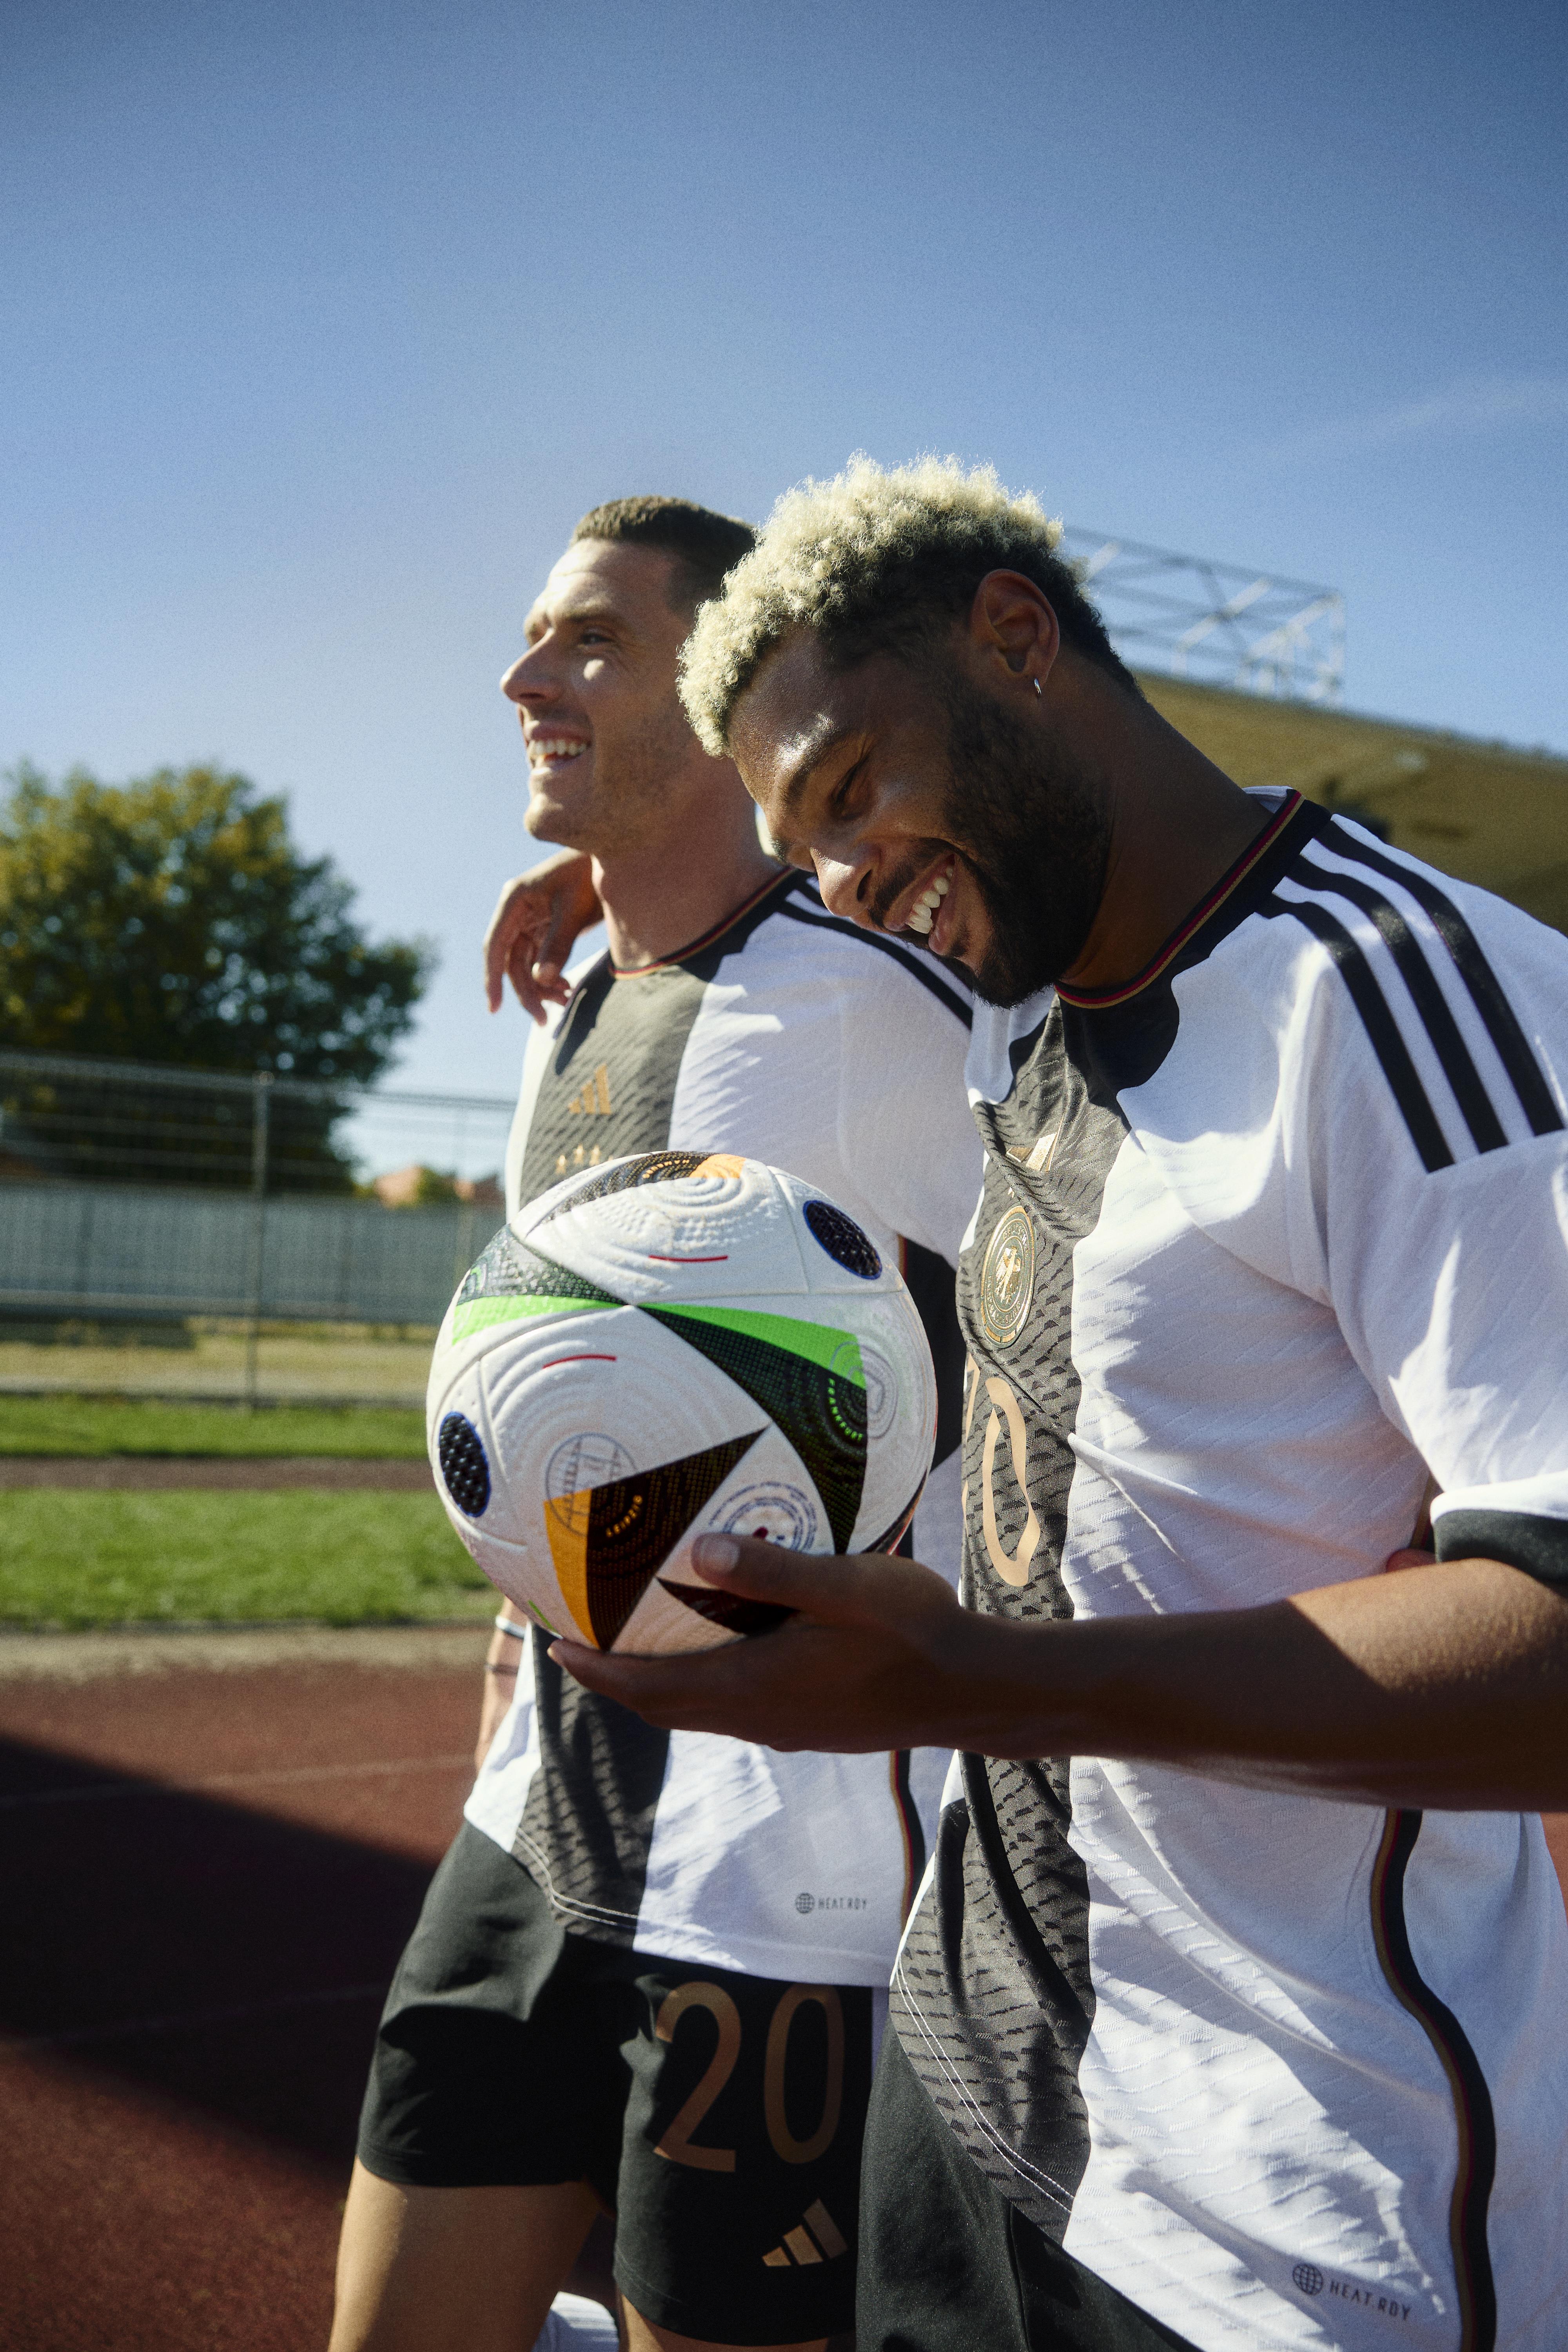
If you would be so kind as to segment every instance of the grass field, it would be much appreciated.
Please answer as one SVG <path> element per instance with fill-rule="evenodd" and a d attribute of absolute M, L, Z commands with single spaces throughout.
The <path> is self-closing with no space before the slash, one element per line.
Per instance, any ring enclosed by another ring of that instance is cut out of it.
<path fill-rule="evenodd" d="M 195 1324 L 156 1333 L 91 1328 L 45 1339 L 6 1322 L 0 1325 L 0 1389 L 15 1393 L 245 1400 L 249 1386 L 247 1341 L 243 1326 Z M 378 1330 L 367 1327 L 263 1327 L 257 1350 L 257 1393 L 269 1403 L 331 1404 L 350 1400 L 376 1405 L 417 1407 L 425 1391 L 435 1332 Z"/>
<path fill-rule="evenodd" d="M 458 1542 L 435 1496 L 374 1492 L 78 1492 L 55 1487 L 0 1493 L 0 1626 L 73 1630 L 134 1623 L 318 1622 L 331 1624 L 484 1618 L 494 1612 L 495 1597 Z"/>
<path fill-rule="evenodd" d="M 122 1623 L 309 1621 L 337 1624 L 484 1617 L 495 1598 L 455 1538 L 435 1495 L 372 1492 L 85 1492 L 55 1487 L 0 1493 L 0 1625 L 73 1630 Z M 242 1408 L 95 1398 L 0 1396 L 0 1454 L 67 1457 L 153 1455 L 421 1459 L 426 1452 L 422 1415 L 394 1409 Z"/>
<path fill-rule="evenodd" d="M 422 1458 L 425 1452 L 424 1417 L 416 1411 L 384 1408 L 310 1408 L 280 1406 L 248 1412 L 238 1406 L 166 1403 L 75 1396 L 0 1397 L 0 1454 L 76 1456 L 147 1455 L 285 1456 L 310 1455 L 355 1459 Z"/>

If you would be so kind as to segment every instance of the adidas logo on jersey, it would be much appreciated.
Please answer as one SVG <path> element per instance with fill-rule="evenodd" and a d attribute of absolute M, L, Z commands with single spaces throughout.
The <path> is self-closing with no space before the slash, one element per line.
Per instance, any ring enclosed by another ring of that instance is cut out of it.
<path fill-rule="evenodd" d="M 579 1093 L 568 1099 L 566 1107 L 568 1114 L 581 1116 L 610 1116 L 612 1106 L 607 1064 L 601 1062 L 595 1068 L 590 1080 L 584 1083 Z"/>
<path fill-rule="evenodd" d="M 578 1093 L 568 1098 L 565 1108 L 569 1115 L 582 1117 L 609 1116 L 613 1108 L 607 1064 L 601 1062 Z M 571 1169 L 599 1164 L 603 1154 L 597 1145 L 587 1150 L 580 1143 L 570 1156 L 563 1150 L 557 1156 L 554 1173 L 559 1177 L 569 1172 Z"/>
<path fill-rule="evenodd" d="M 820 2199 L 807 2208 L 802 2222 L 784 2233 L 781 2243 L 762 2255 L 763 2264 L 771 2267 L 816 2264 L 847 2253 L 847 2244 Z"/>

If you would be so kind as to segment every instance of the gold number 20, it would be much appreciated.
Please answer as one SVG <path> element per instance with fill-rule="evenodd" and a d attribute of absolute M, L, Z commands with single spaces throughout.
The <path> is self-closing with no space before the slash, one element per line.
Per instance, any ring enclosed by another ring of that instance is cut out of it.
<path fill-rule="evenodd" d="M 842 2112 L 845 2057 L 844 2021 L 839 1994 L 834 1987 L 796 1984 L 784 1991 L 770 2022 L 764 2063 L 764 2119 L 774 2152 L 787 2164 L 808 2164 L 822 2157 L 835 2137 Z M 678 1987 L 666 1997 L 656 2018 L 655 2032 L 660 2042 L 671 2042 L 681 2016 L 693 2006 L 707 2010 L 718 2027 L 715 2051 L 700 2082 L 656 2143 L 657 2152 L 668 2159 L 705 2170 L 732 2172 L 736 2164 L 735 2150 L 693 2142 L 691 2135 L 726 2084 L 739 2056 L 742 2025 L 733 2000 L 720 1985 L 699 1979 Z M 798 2009 L 809 2002 L 822 2007 L 826 2029 L 826 2073 L 822 2112 L 816 2129 L 805 2139 L 796 2139 L 790 2130 L 784 2095 L 789 2035 Z"/>

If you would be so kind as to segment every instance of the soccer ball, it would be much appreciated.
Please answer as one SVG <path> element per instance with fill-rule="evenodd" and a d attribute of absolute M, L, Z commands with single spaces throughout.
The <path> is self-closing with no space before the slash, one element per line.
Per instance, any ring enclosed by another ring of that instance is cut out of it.
<path fill-rule="evenodd" d="M 852 1217 L 800 1180 L 754 1160 L 667 1150 L 584 1170 L 538 1198 L 500 1232 L 460 1285 L 439 1329 L 428 1389 L 426 1432 L 438 1486 L 456 1531 L 487 1577 L 544 1629 L 605 1648 L 644 1654 L 706 1649 L 773 1625 L 784 1612 L 707 1586 L 689 1565 L 692 1539 L 715 1529 L 760 1536 L 790 1549 L 824 1553 L 892 1549 L 910 1521 L 930 1465 L 935 1429 L 935 1379 L 923 1328 L 903 1281 Z"/>

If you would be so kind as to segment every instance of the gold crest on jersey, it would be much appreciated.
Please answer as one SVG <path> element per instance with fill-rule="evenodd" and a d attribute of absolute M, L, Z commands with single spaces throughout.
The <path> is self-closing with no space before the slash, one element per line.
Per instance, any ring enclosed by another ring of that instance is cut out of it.
<path fill-rule="evenodd" d="M 984 1259 L 980 1287 L 980 1318 L 986 1337 L 996 1345 L 1008 1345 L 1016 1339 L 1027 1316 L 1033 1295 L 1035 1270 L 1035 1236 L 1027 1212 L 1016 1202 L 1000 1219 L 990 1238 Z"/>

